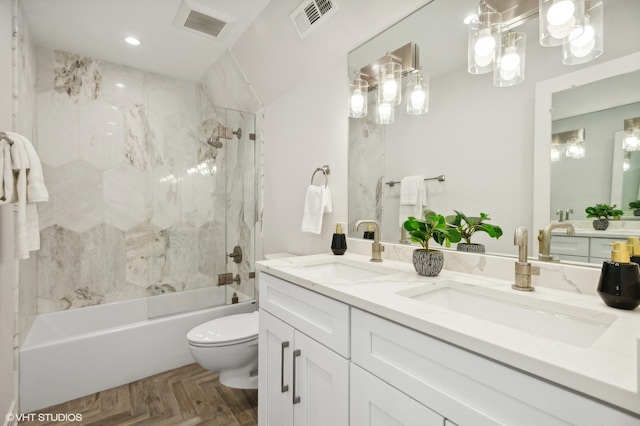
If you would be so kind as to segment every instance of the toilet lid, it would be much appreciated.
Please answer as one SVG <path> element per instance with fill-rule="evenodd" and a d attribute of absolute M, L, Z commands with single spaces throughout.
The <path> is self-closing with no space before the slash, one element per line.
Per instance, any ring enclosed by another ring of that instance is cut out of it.
<path fill-rule="evenodd" d="M 188 341 L 199 346 L 206 345 L 215 346 L 240 343 L 251 340 L 256 339 L 258 334 L 258 311 L 251 313 L 237 314 L 223 317 L 212 320 L 197 326 L 187 333 L 187 337 Z"/>

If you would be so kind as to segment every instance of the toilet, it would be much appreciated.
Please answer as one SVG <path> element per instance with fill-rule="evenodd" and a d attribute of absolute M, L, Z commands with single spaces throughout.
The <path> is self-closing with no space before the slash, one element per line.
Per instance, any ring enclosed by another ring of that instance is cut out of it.
<path fill-rule="evenodd" d="M 258 376 L 257 372 L 258 360 L 258 311 L 250 313 L 236 314 L 215 319 L 202 324 L 195 327 L 187 333 L 187 338 L 190 352 L 197 362 L 203 367 L 214 372 L 219 372 L 219 381 L 224 385 L 232 388 L 247 389 L 258 389 Z"/>

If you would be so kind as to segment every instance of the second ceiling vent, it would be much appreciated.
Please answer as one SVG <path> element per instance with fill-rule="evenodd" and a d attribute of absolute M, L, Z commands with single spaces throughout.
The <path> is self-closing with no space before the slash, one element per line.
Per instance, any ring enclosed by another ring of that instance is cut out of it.
<path fill-rule="evenodd" d="M 325 22 L 339 10 L 335 1 L 336 0 L 307 0 L 302 2 L 290 16 L 291 19 L 300 39 L 303 39 Z"/>

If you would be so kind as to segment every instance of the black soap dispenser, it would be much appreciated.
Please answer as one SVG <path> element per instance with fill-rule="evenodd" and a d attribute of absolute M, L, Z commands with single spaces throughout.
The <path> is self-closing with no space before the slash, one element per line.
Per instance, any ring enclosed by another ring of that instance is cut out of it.
<path fill-rule="evenodd" d="M 598 293 L 604 302 L 609 306 L 620 309 L 633 310 L 640 304 L 640 266 L 636 263 L 631 262 L 629 253 L 627 243 L 623 242 L 616 242 L 611 244 L 613 248 L 611 254 L 611 261 L 604 261 L 597 289 Z"/>
<path fill-rule="evenodd" d="M 336 229 L 332 239 L 331 248 L 332 252 L 336 255 L 342 255 L 346 252 L 347 248 L 346 237 L 342 230 L 342 227 L 340 223 L 336 224 Z"/>
<path fill-rule="evenodd" d="M 363 238 L 366 239 L 374 240 L 375 238 L 375 233 L 374 228 L 372 224 L 368 224 L 366 230 L 363 235 Z"/>

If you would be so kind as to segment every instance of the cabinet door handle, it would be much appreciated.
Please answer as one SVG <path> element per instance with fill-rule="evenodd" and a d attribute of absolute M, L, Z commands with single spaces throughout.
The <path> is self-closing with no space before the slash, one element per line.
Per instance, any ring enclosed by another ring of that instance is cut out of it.
<path fill-rule="evenodd" d="M 293 397 L 293 404 L 296 404 L 300 402 L 300 396 L 296 396 L 296 358 L 301 355 L 301 350 L 297 349 L 299 350 L 294 350 L 293 355 L 293 393 L 292 391 Z"/>
<path fill-rule="evenodd" d="M 289 386 L 284 384 L 284 363 L 285 361 L 284 356 L 285 348 L 289 347 L 289 342 L 287 341 L 283 341 L 281 345 L 281 393 L 284 393 L 288 391 L 289 387 Z"/>

